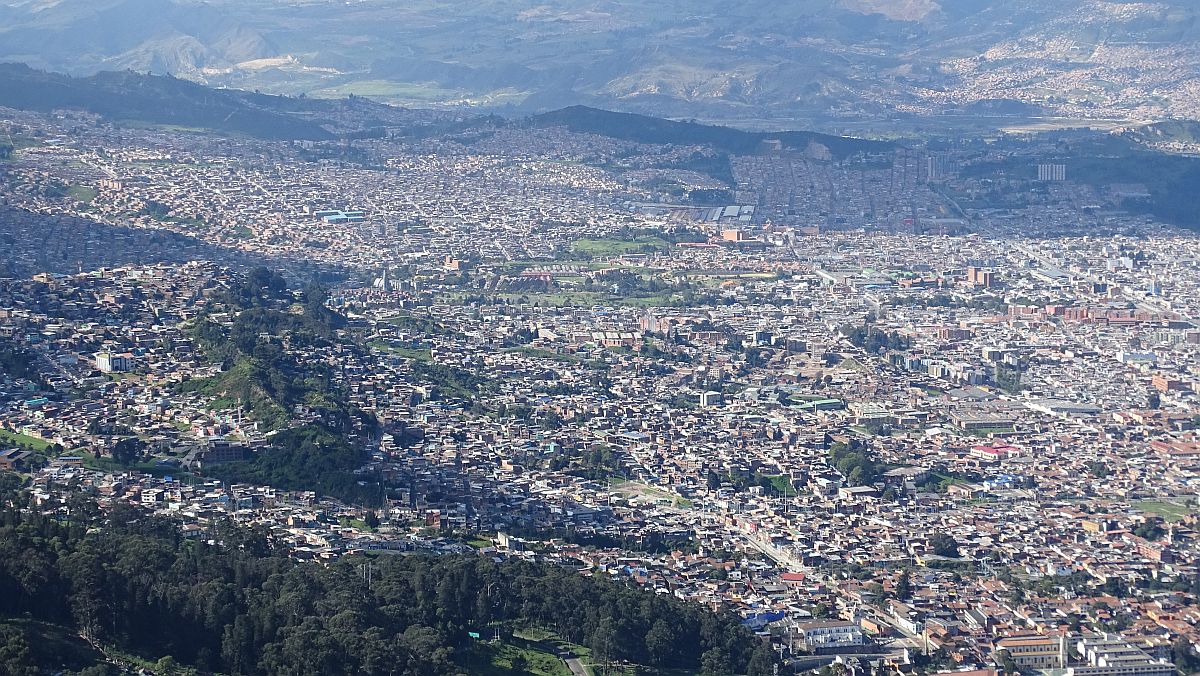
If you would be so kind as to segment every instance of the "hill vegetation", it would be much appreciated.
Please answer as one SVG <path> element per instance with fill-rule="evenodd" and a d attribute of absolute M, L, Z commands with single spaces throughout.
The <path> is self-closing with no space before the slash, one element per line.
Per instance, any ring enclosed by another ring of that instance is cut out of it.
<path fill-rule="evenodd" d="M 1145 186 L 1148 197 L 1123 199 L 1122 207 L 1132 211 L 1151 215 L 1165 222 L 1192 229 L 1200 229 L 1200 192 L 1194 188 L 1200 184 L 1200 158 L 1147 150 L 1135 144 L 1136 139 L 1113 136 L 1093 136 L 1061 144 L 1063 151 L 1052 157 L 1041 158 L 1039 162 L 1057 162 L 1067 165 L 1067 180 L 1091 186 L 1103 193 L 1115 186 L 1130 185 Z M 1017 157 L 1012 159 L 980 163 L 969 168 L 969 174 L 977 178 L 998 180 L 1013 179 L 1034 182 L 1037 166 L 1026 158 Z"/>
<path fill-rule="evenodd" d="M 295 100 L 232 90 L 212 89 L 193 82 L 172 77 L 147 75 L 130 72 L 102 72 L 89 77 L 75 77 L 36 70 L 20 64 L 0 64 L 0 106 L 45 112 L 57 109 L 76 109 L 96 114 L 113 121 L 128 121 L 202 129 L 274 140 L 303 139 L 318 140 L 334 138 L 331 133 L 315 122 L 290 113 L 295 107 Z"/>
<path fill-rule="evenodd" d="M 531 123 L 538 127 L 565 127 L 573 132 L 594 134 L 633 142 L 650 144 L 707 145 L 720 152 L 735 155 L 753 154 L 760 151 L 763 143 L 769 140 L 779 140 L 785 149 L 805 151 L 813 144 L 824 146 L 832 156 L 839 159 L 860 153 L 875 153 L 891 151 L 893 145 L 886 142 L 845 137 L 802 131 L 766 132 L 752 132 L 726 127 L 662 119 L 638 114 L 615 112 L 584 106 L 573 106 L 531 117 Z"/>
<path fill-rule="evenodd" d="M 0 618 L 23 618 L 69 628 L 100 646 L 152 663 L 169 664 L 180 673 L 198 671 L 234 674 L 398 674 L 428 676 L 462 673 L 477 651 L 469 633 L 507 636 L 534 627 L 592 649 L 593 659 L 712 674 L 746 673 L 758 676 L 773 673 L 773 653 L 732 615 L 622 585 L 603 576 L 587 577 L 568 569 L 519 561 L 457 556 L 348 557 L 328 566 L 299 563 L 274 548 L 267 531 L 245 530 L 223 522 L 196 540 L 180 538 L 173 523 L 120 504 L 105 517 L 83 495 L 70 506 L 70 518 L 47 517 L 29 508 L 28 495 L 14 493 L 10 482 L 2 502 L 11 506 L 0 514 Z M 11 620 L 0 622 L 0 638 L 9 647 L 0 654 L 0 672 L 22 674 L 60 666 L 61 658 L 48 659 L 29 643 L 36 638 L 5 629 Z M 360 568 L 372 566 L 370 585 Z"/>
<path fill-rule="evenodd" d="M 217 408 L 240 408 L 272 434 L 269 448 L 256 453 L 251 460 L 217 465 L 211 471 L 224 481 L 266 484 L 286 490 L 311 490 L 350 502 L 376 504 L 383 498 L 376 478 L 354 474 L 368 458 L 361 446 L 347 441 L 347 435 L 355 431 L 371 433 L 379 423 L 371 416 L 347 404 L 345 395 L 334 385 L 332 375 L 326 367 L 300 363 L 283 345 L 296 349 L 315 349 L 331 345 L 345 319 L 324 306 L 325 292 L 316 286 L 296 295 L 278 273 L 256 267 L 241 281 L 233 285 L 214 306 L 235 316 L 229 327 L 214 321 L 210 313 L 199 318 L 190 333 L 208 360 L 223 365 L 222 371 L 213 377 L 186 381 L 179 386 L 179 392 L 199 392 L 215 398 Z M 299 311 L 291 311 L 290 304 L 299 301 Z"/>

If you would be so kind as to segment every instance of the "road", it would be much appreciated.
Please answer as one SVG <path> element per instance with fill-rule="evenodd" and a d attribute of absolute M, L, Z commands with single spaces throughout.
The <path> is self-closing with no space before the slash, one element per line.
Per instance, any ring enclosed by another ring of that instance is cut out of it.
<path fill-rule="evenodd" d="M 576 657 L 565 660 L 573 675 L 574 676 L 590 676 L 579 658 Z"/>

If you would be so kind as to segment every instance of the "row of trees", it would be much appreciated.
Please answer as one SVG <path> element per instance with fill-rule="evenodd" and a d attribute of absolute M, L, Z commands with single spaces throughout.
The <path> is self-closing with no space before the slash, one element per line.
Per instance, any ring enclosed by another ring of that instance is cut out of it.
<path fill-rule="evenodd" d="M 91 503 L 75 500 L 69 518 L 50 518 L 14 508 L 0 514 L 0 617 L 24 616 L 72 627 L 90 639 L 153 659 L 169 656 L 183 665 L 231 674 L 410 674 L 427 676 L 460 673 L 471 642 L 467 632 L 490 633 L 532 626 L 547 629 L 570 641 L 589 646 L 600 659 L 719 674 L 769 674 L 775 665 L 770 647 L 740 625 L 737 617 L 613 582 L 605 576 L 587 577 L 568 569 L 513 560 L 497 563 L 483 557 L 423 556 L 348 557 L 326 567 L 297 562 L 274 550 L 267 534 L 219 524 L 197 541 L 181 538 L 173 524 L 127 506 L 115 507 L 105 519 Z"/>

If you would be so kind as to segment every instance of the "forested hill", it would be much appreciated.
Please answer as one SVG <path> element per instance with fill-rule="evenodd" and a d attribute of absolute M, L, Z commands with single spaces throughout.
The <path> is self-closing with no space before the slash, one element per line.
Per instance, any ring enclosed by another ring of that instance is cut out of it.
<path fill-rule="evenodd" d="M 754 154 L 765 140 L 779 140 L 786 149 L 805 150 L 813 143 L 825 146 L 835 158 L 842 158 L 859 153 L 875 153 L 890 151 L 895 146 L 886 142 L 837 136 L 804 131 L 752 132 L 726 127 L 668 120 L 636 114 L 615 112 L 584 106 L 573 106 L 531 117 L 531 123 L 539 127 L 561 126 L 578 133 L 588 133 L 641 143 L 654 144 L 707 145 L 718 151 L 736 155 Z"/>
<path fill-rule="evenodd" d="M 89 77 L 79 78 L 36 70 L 20 64 L 0 64 L 0 106 L 45 112 L 56 109 L 79 109 L 116 121 L 132 121 L 209 130 L 275 140 L 298 139 L 319 140 L 333 138 L 332 134 L 315 121 L 291 113 L 302 106 L 296 99 L 231 90 L 212 89 L 196 83 L 171 77 L 146 75 L 130 72 L 102 72 Z"/>
<path fill-rule="evenodd" d="M 172 673 L 215 672 L 230 674 L 404 674 L 416 676 L 469 673 L 496 646 L 472 639 L 471 632 L 510 643 L 512 631 L 535 629 L 593 649 L 593 659 L 712 674 L 772 674 L 774 653 L 730 614 L 716 614 L 696 605 L 560 567 L 510 560 L 500 563 L 479 556 L 412 556 L 348 557 L 330 565 L 297 562 L 272 547 L 268 533 L 222 524 L 195 540 L 181 539 L 174 524 L 127 505 L 116 506 L 104 517 L 83 494 L 49 517 L 32 510 L 27 497 L 9 490 L 0 501 L 0 599 L 0 673 L 35 674 L 62 666 L 37 649 L 42 637 L 13 627 L 65 627 L 61 634 L 79 633 L 109 653 L 178 664 Z M 370 584 L 362 573 L 367 562 L 371 564 Z"/>

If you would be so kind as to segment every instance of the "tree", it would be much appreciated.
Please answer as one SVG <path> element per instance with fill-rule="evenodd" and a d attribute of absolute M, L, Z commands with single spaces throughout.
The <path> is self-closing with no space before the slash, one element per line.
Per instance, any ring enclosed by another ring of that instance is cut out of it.
<path fill-rule="evenodd" d="M 1148 397 L 1147 404 L 1149 409 L 1156 409 L 1160 408 L 1161 404 L 1161 395 L 1156 391 L 1152 391 Z"/>
<path fill-rule="evenodd" d="M 861 486 L 864 482 L 864 474 L 862 466 L 856 466 L 851 471 L 848 477 L 848 482 L 854 486 Z"/>
<path fill-rule="evenodd" d="M 701 660 L 701 668 L 700 672 L 701 676 L 732 676 L 733 671 L 730 665 L 730 661 L 727 653 L 719 648 L 713 648 L 703 653 Z"/>
<path fill-rule="evenodd" d="M 168 655 L 159 659 L 155 664 L 154 673 L 158 676 L 187 676 L 196 674 L 194 669 L 188 668 L 180 665 L 174 657 Z"/>
<path fill-rule="evenodd" d="M 588 647 L 591 649 L 594 661 L 602 665 L 601 674 L 607 674 L 610 662 L 618 646 L 619 638 L 613 625 L 612 618 L 607 616 L 600 620 L 588 640 Z"/>
<path fill-rule="evenodd" d="M 715 472 L 710 470 L 707 474 L 706 481 L 707 488 L 710 490 L 717 490 L 721 484 L 721 477 Z"/>
<path fill-rule="evenodd" d="M 885 595 L 883 585 L 877 582 L 871 582 L 865 585 L 865 590 L 872 596 L 872 604 L 876 606 L 882 607 L 882 602 Z"/>
<path fill-rule="evenodd" d="M 670 624 L 661 619 L 656 621 L 647 634 L 645 638 L 646 649 L 653 666 L 662 666 L 670 663 L 675 649 L 676 635 Z"/>
<path fill-rule="evenodd" d="M 584 577 L 574 571 L 515 559 L 498 562 L 470 555 L 383 557 L 371 560 L 373 583 L 368 593 L 362 574 L 366 558 L 352 555 L 323 567 L 303 564 L 241 526 L 218 521 L 202 539 L 180 538 L 173 523 L 129 504 L 106 515 L 73 509 L 70 521 L 45 518 L 35 511 L 5 510 L 0 516 L 0 613 L 55 623 L 124 651 L 162 660 L 155 672 L 185 674 L 195 671 L 250 675 L 273 673 L 353 673 L 404 676 L 449 676 L 463 671 L 454 659 L 467 632 L 490 626 L 540 626 L 555 629 L 564 640 L 593 646 L 596 662 L 614 668 L 629 659 L 669 671 L 766 675 L 773 665 L 763 643 L 731 613 L 720 612 L 597 577 Z M 22 637 L 0 625 L 0 673 L 22 673 Z M 0 505 L 16 498 L 0 483 Z"/>
<path fill-rule="evenodd" d="M 114 446 L 112 450 L 112 455 L 115 461 L 123 465 L 129 465 L 136 461 L 141 455 L 144 448 L 144 444 L 138 437 L 130 437 L 119 440 Z"/>
<path fill-rule="evenodd" d="M 747 670 L 748 676 L 774 676 L 777 663 L 777 659 L 775 654 L 765 642 L 754 649 Z"/>
<path fill-rule="evenodd" d="M 910 598 L 913 592 L 910 575 L 910 573 L 906 568 L 903 572 L 895 588 L 895 592 L 897 599 L 904 601 Z"/>
<path fill-rule="evenodd" d="M 1019 672 L 1018 666 L 1013 659 L 1011 653 L 1007 650 L 1003 649 L 997 652 L 997 657 L 999 662 L 1007 674 L 1015 674 Z"/>
<path fill-rule="evenodd" d="M 36 676 L 40 673 L 35 664 L 30 647 L 23 633 L 15 627 L 7 625 L 0 625 L 0 672 L 17 676 Z"/>
<path fill-rule="evenodd" d="M 371 529 L 375 529 L 379 527 L 380 523 L 380 520 L 377 514 L 374 510 L 368 510 L 364 518 L 364 522 L 367 527 Z"/>
<path fill-rule="evenodd" d="M 930 539 L 930 543 L 932 551 L 935 555 L 950 558 L 959 558 L 958 542 L 952 536 L 946 533 L 937 533 Z"/>
<path fill-rule="evenodd" d="M 561 415 L 554 411 L 547 411 L 543 417 L 542 424 L 545 430 L 555 430 L 559 429 L 563 426 L 564 421 Z"/>
<path fill-rule="evenodd" d="M 1200 668 L 1200 659 L 1197 655 L 1192 644 L 1185 636 L 1181 635 L 1174 642 L 1172 647 L 1173 651 L 1173 660 L 1177 668 L 1186 674 L 1194 672 Z"/>

